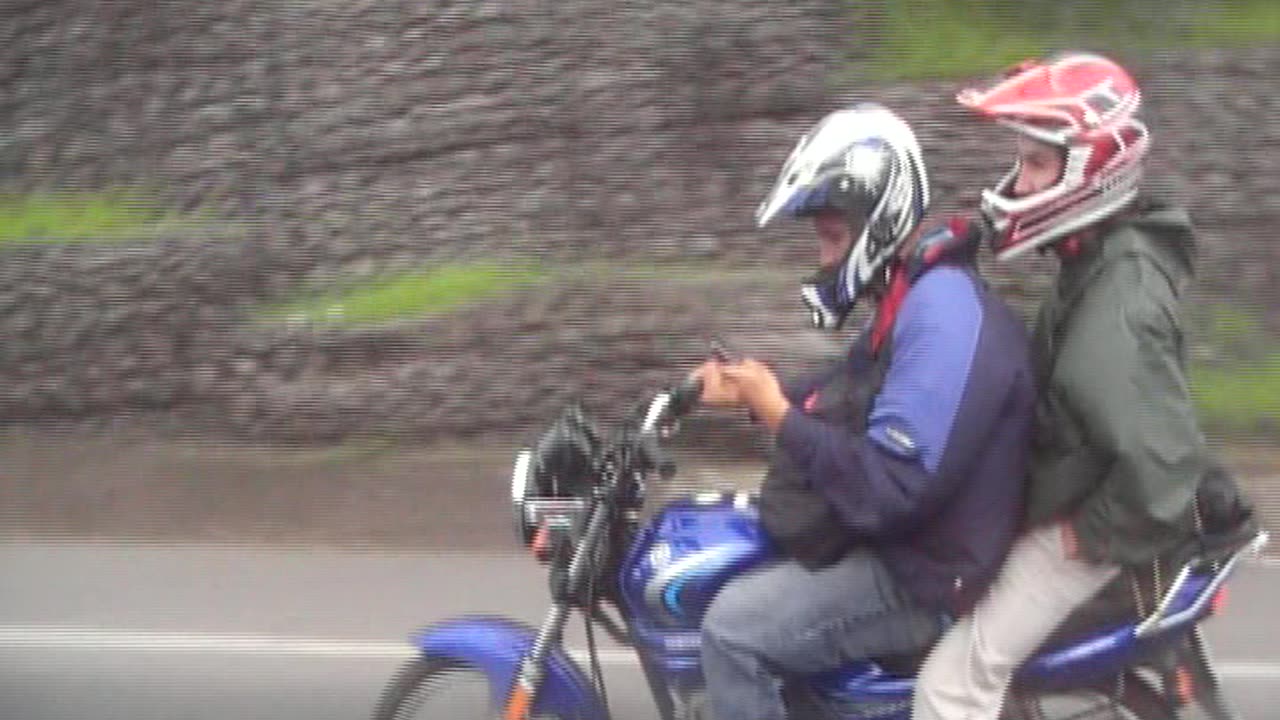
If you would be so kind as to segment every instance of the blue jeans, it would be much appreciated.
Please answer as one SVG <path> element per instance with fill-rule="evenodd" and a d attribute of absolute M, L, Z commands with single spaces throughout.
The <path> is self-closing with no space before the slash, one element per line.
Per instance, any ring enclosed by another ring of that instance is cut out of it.
<path fill-rule="evenodd" d="M 900 589 L 874 553 L 859 548 L 831 566 L 811 572 L 792 560 L 771 564 L 732 581 L 717 595 L 705 617 L 702 630 L 702 663 L 712 717 L 716 720 L 785 720 L 779 675 L 822 672 L 854 660 L 924 651 L 940 635 L 945 619 L 937 612 L 920 608 Z"/>

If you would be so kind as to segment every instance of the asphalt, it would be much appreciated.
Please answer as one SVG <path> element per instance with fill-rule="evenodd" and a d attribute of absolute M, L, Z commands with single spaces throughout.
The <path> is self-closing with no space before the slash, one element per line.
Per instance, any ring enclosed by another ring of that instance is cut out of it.
<path fill-rule="evenodd" d="M 523 438 L 507 437 L 422 447 L 365 443 L 293 449 L 168 440 L 126 434 L 54 435 L 10 432 L 0 446 L 0 717 L 46 720 L 90 716 L 106 719 L 346 718 L 366 716 L 395 667 L 412 654 L 405 636 L 428 622 L 463 613 L 492 611 L 536 623 L 545 607 L 545 581 L 540 568 L 519 550 L 512 531 L 508 506 L 510 460 Z M 1208 625 L 1226 687 L 1247 717 L 1264 717 L 1280 700 L 1280 660 L 1265 633 L 1280 583 L 1280 553 L 1273 542 L 1269 554 L 1241 569 L 1227 614 Z M 730 458 L 687 446 L 675 453 L 682 466 L 675 482 L 652 486 L 652 504 L 695 489 L 754 487 L 763 468 L 759 458 Z M 1229 465 L 1240 475 L 1272 531 L 1280 527 L 1280 469 L 1264 444 L 1229 448 Z M 655 716 L 633 657 L 621 648 L 605 646 L 605 668 L 616 718 Z M 565 642 L 578 653 L 586 646 L 576 625 Z"/>
<path fill-rule="evenodd" d="M 502 614 L 536 625 L 547 608 L 545 571 L 524 553 L 500 552 L 281 549 L 242 545 L 170 545 L 67 542 L 0 542 L 0 718 L 20 720 L 63 720 L 86 717 L 104 720 L 241 720 L 261 718 L 305 718 L 315 720 L 368 717 L 379 693 L 398 666 L 413 655 L 408 634 L 432 622 L 466 613 Z M 1270 627 L 1280 583 L 1280 564 L 1252 561 L 1238 571 L 1225 612 L 1205 624 L 1227 693 L 1245 718 L 1264 718 L 1280 701 L 1280 650 L 1261 629 Z M 656 718 L 634 655 L 601 637 L 601 658 L 615 717 L 624 720 Z M 587 645 L 578 621 L 569 625 L 564 643 L 581 663 Z"/>

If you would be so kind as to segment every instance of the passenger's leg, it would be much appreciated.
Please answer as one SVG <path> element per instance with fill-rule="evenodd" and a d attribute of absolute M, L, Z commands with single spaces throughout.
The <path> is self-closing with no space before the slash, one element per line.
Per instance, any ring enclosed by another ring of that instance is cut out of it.
<path fill-rule="evenodd" d="M 1014 672 L 1074 610 L 1098 592 L 1118 573 L 1118 567 L 1096 565 L 1066 557 L 1058 524 L 1034 530 L 1017 541 L 992 588 L 973 611 L 950 628 L 928 656 L 918 679 L 913 705 L 912 720 L 996 720 Z"/>

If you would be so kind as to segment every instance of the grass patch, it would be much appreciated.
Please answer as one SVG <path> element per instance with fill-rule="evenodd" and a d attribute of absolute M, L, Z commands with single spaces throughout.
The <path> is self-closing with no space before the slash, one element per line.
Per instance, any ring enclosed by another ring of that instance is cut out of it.
<path fill-rule="evenodd" d="M 308 295 L 260 310 L 257 317 L 262 321 L 336 325 L 375 324 L 447 312 L 470 303 L 556 280 L 571 284 L 594 278 L 621 285 L 640 284 L 653 287 L 733 283 L 750 280 L 758 284 L 773 284 L 796 281 L 794 271 L 769 268 L 740 269 L 678 262 L 628 262 L 585 261 L 551 269 L 531 263 L 472 263 L 448 265 L 428 270 L 379 277 L 347 285 L 333 291 Z"/>
<path fill-rule="evenodd" d="M 1066 48 L 1083 48 L 1122 53 L 1127 56 L 1177 48 L 1243 46 L 1280 41 L 1280 3 L 1270 0 L 1059 0 L 886 0 L 880 12 L 871 14 L 868 28 L 857 28 L 860 41 L 868 43 L 872 52 L 868 67 L 874 79 L 905 80 L 966 77 L 992 73 L 1021 60 Z"/>
<path fill-rule="evenodd" d="M 109 191 L 100 193 L 80 193 L 56 192 L 19 195 L 0 195 L 0 247 L 16 245 L 103 242 L 153 238 L 166 231 L 192 226 L 199 218 L 164 210 L 140 195 L 119 191 Z"/>
<path fill-rule="evenodd" d="M 1191 318 L 1194 335 L 1202 339 L 1210 351 L 1211 359 L 1193 362 L 1189 380 L 1198 411 L 1207 428 L 1216 433 L 1233 435 L 1262 436 L 1280 435 L 1280 340 L 1267 332 L 1259 318 L 1245 309 L 1222 303 L 1211 303 L 1200 307 Z"/>
<path fill-rule="evenodd" d="M 508 265 L 476 263 L 449 265 L 429 270 L 382 277 L 344 288 L 335 292 L 312 296 L 265 310 L 263 314 L 266 319 L 319 324 L 374 324 L 444 312 L 464 304 L 510 292 L 543 281 L 549 274 L 535 266 L 526 264 Z"/>
<path fill-rule="evenodd" d="M 1254 436 L 1280 434 L 1280 352 L 1276 352 L 1257 365 L 1234 367 L 1193 366 L 1190 379 L 1193 396 L 1201 417 L 1209 428 L 1219 432 Z"/>
<path fill-rule="evenodd" d="M 870 68 L 873 78 L 884 80 L 908 80 L 968 76 L 995 71 L 1025 58 L 1042 54 L 1044 47 L 1042 41 L 986 7 L 995 4 L 988 2 L 961 4 L 945 0 L 902 0 L 888 3 L 880 20 L 883 28 L 875 42 Z"/>
<path fill-rule="evenodd" d="M 1274 352 L 1280 352 L 1280 343 L 1265 329 L 1261 320 L 1255 314 L 1236 306 L 1224 303 L 1210 303 L 1194 311 L 1191 320 L 1195 337 L 1202 338 L 1210 347 L 1219 363 L 1236 366 L 1258 365 Z"/>
<path fill-rule="evenodd" d="M 1280 4 L 1271 0 L 1231 0 L 1210 4 L 1201 9 L 1195 22 L 1191 23 L 1186 32 L 1186 41 L 1194 46 L 1207 47 L 1226 45 L 1253 44 L 1280 40 Z"/>

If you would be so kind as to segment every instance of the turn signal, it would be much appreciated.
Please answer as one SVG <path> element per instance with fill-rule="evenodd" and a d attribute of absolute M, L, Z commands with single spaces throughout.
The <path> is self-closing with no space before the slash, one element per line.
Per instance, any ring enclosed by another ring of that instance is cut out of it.
<path fill-rule="evenodd" d="M 546 562 L 550 557 L 550 533 L 545 522 L 538 526 L 534 534 L 530 547 L 536 559 L 540 562 Z"/>
<path fill-rule="evenodd" d="M 1210 613 L 1214 615 L 1219 615 L 1225 610 L 1227 603 L 1228 596 L 1226 587 L 1220 587 L 1214 594 L 1210 600 Z"/>

